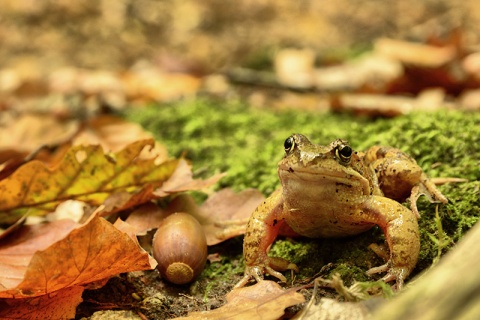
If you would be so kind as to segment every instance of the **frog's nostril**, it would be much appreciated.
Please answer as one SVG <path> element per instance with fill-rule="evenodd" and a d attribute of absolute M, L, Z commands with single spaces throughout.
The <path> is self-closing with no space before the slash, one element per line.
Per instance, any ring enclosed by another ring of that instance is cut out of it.
<path fill-rule="evenodd" d="M 291 167 L 287 170 L 291 173 L 294 173 L 293 167 L 292 169 Z"/>

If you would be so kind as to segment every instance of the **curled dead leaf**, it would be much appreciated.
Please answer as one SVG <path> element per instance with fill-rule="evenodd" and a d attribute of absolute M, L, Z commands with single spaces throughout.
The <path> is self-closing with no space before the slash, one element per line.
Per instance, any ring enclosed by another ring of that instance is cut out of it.
<path fill-rule="evenodd" d="M 187 319 L 191 320 L 198 319 L 241 319 L 260 320 L 279 319 L 284 313 L 285 308 L 302 303 L 306 300 L 303 295 L 296 292 L 299 288 L 291 288 L 286 290 L 276 283 L 272 281 L 262 281 L 252 286 L 234 289 L 226 296 L 227 304 L 219 308 L 210 311 L 194 312 L 190 313 L 187 317 L 177 318 L 180 319 Z"/>

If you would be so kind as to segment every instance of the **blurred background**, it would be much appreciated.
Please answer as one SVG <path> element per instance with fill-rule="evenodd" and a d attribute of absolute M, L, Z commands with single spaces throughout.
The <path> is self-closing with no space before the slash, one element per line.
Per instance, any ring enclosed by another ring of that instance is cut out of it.
<path fill-rule="evenodd" d="M 208 72 L 234 66 L 258 66 L 279 48 L 288 47 L 313 49 L 319 58 L 340 56 L 367 49 L 376 38 L 383 37 L 421 41 L 450 37 L 453 31 L 462 32 L 462 41 L 465 46 L 478 45 L 480 16 L 479 4 L 472 0 L 461 1 L 433 0 L 416 1 L 412 0 L 383 1 L 377 0 L 331 1 L 243 0 L 234 2 L 217 0 L 196 1 L 110 0 L 73 2 L 65 0 L 3 0 L 0 15 L 0 65 L 5 68 L 27 63 L 25 59 L 38 60 L 37 73 L 65 66 L 122 70 L 131 67 L 143 59 L 173 69 L 191 68 Z"/>

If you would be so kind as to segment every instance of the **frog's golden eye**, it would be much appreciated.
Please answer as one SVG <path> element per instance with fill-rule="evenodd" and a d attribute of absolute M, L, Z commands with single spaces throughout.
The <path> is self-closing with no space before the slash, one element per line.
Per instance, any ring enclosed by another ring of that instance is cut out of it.
<path fill-rule="evenodd" d="M 341 162 L 346 163 L 348 163 L 350 160 L 353 151 L 351 147 L 347 145 L 341 145 L 336 148 L 336 154 L 337 158 L 339 158 Z"/>
<path fill-rule="evenodd" d="M 293 137 L 291 136 L 285 140 L 284 145 L 285 152 L 288 153 L 292 151 L 295 146 L 295 142 Z"/>

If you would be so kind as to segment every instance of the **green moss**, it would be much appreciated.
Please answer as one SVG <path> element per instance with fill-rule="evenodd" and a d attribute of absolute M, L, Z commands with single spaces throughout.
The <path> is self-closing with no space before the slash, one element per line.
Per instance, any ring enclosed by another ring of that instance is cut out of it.
<path fill-rule="evenodd" d="M 356 281 L 365 281 L 369 280 L 368 276 L 365 273 L 363 269 L 357 266 L 346 263 L 340 263 L 334 267 L 329 273 L 328 279 L 329 277 L 330 279 L 333 275 L 338 274 L 344 283 L 348 286 L 352 285 Z"/>
<path fill-rule="evenodd" d="M 439 187 L 449 200 L 449 204 L 439 206 L 439 215 L 443 231 L 450 242 L 442 249 L 443 253 L 455 242 L 480 218 L 480 114 L 455 111 L 442 111 L 431 113 L 414 113 L 392 119 L 370 119 L 341 114 L 326 114 L 291 111 L 278 112 L 252 108 L 238 102 L 221 103 L 208 100 L 197 100 L 141 109 L 128 110 L 126 117 L 138 122 L 156 135 L 159 141 L 163 142 L 174 156 L 178 156 L 184 152 L 193 161 L 195 170 L 198 174 L 207 176 L 217 172 L 229 172 L 218 187 L 232 186 L 238 190 L 250 187 L 257 188 L 266 194 L 271 193 L 278 185 L 276 165 L 283 155 L 283 142 L 293 132 L 304 133 L 315 143 L 325 144 L 338 137 L 349 140 L 355 149 L 364 150 L 373 145 L 380 144 L 398 147 L 413 156 L 430 177 L 448 177 L 467 178 L 469 182 L 443 185 Z M 319 271 L 319 266 L 332 262 L 349 270 L 353 267 L 364 269 L 383 263 L 365 247 L 371 242 L 382 242 L 382 234 L 377 229 L 362 235 L 347 239 L 327 239 L 293 243 L 289 241 L 277 242 L 272 250 L 279 255 L 294 260 L 308 277 Z M 439 237 L 439 229 L 435 219 L 435 205 L 421 198 L 419 202 L 422 250 L 417 268 L 417 272 L 429 266 L 438 253 L 438 244 L 431 237 Z M 357 275 L 356 280 L 361 281 L 361 276 Z"/>

